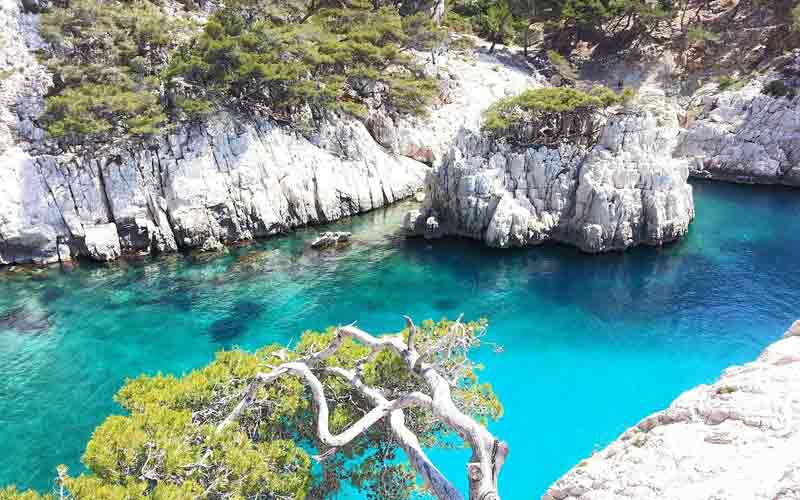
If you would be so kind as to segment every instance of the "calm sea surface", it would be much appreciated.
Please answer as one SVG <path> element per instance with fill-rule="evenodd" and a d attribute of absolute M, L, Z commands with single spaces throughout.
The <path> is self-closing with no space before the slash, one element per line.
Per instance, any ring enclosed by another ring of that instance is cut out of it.
<path fill-rule="evenodd" d="M 497 436 L 509 442 L 511 451 L 500 481 L 505 500 L 538 498 L 548 485 L 593 450 L 603 446 L 646 415 L 664 407 L 681 392 L 697 384 L 713 381 L 724 367 L 752 359 L 800 316 L 800 190 L 695 182 L 696 219 L 686 240 L 662 249 L 644 248 L 621 254 L 590 256 L 562 246 L 503 251 L 484 248 L 477 242 L 405 240 L 396 230 L 408 205 L 399 205 L 330 226 L 355 233 L 349 249 L 322 253 L 309 250 L 307 243 L 317 232 L 309 230 L 235 249 L 224 255 L 175 256 L 102 266 L 84 264 L 69 273 L 54 269 L 36 273 L 0 271 L 0 483 L 49 490 L 59 462 L 80 471 L 80 457 L 94 427 L 118 409 L 111 398 L 127 377 L 160 371 L 180 374 L 209 362 L 216 350 L 237 345 L 249 350 L 273 342 L 288 343 L 304 330 L 354 321 L 375 333 L 402 329 L 402 313 L 420 319 L 464 316 L 490 319 L 489 340 L 505 346 L 502 354 L 488 348 L 476 355 L 487 367 L 482 377 L 492 383 L 505 405 L 505 416 L 492 427 Z M 439 452 L 433 457 L 463 485 L 466 452 Z"/>

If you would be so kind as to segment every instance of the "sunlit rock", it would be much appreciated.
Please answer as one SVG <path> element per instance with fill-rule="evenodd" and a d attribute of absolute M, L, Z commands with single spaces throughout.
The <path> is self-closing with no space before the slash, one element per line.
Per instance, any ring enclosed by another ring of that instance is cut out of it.
<path fill-rule="evenodd" d="M 549 488 L 542 500 L 636 499 L 641 500 L 725 499 L 730 500 L 788 500 L 800 496 L 800 461 L 798 457 L 800 424 L 800 322 L 796 322 L 781 340 L 771 345 L 752 363 L 728 368 L 715 383 L 696 387 L 682 394 L 666 409 L 649 416 L 627 431 L 603 450 L 582 461 Z"/>

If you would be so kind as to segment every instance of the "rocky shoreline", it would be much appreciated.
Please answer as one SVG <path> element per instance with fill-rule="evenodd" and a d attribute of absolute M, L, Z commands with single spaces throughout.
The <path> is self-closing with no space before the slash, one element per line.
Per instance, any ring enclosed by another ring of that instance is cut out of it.
<path fill-rule="evenodd" d="M 700 89 L 692 98 L 690 106 L 698 115 L 688 123 L 674 154 L 690 159 L 690 170 L 693 177 L 741 183 L 778 184 L 800 187 L 800 98 L 775 98 L 764 94 L 762 90 L 768 78 L 751 82 L 742 89 L 717 93 L 716 85 Z M 796 65 L 800 65 L 798 56 Z"/>
<path fill-rule="evenodd" d="M 279 234 L 301 226 L 325 223 L 380 207 L 411 196 L 421 188 L 430 165 L 438 161 L 462 122 L 478 120 L 483 109 L 496 99 L 535 84 L 536 78 L 514 68 L 500 67 L 498 59 L 482 53 L 469 60 L 443 57 L 425 67 L 441 82 L 441 100 L 425 121 L 389 117 L 376 108 L 365 122 L 338 117 L 316 120 L 311 130 L 301 132 L 264 117 L 220 113 L 201 124 L 186 124 L 147 144 L 107 146 L 91 153 L 58 152 L 35 122 L 52 78 L 33 54 L 43 43 L 38 33 L 38 15 L 26 13 L 18 0 L 0 0 L 0 25 L 8 36 L 0 52 L 0 70 L 9 71 L 0 91 L 0 265 L 17 263 L 48 264 L 82 257 L 105 262 L 126 255 L 152 254 L 187 249 L 213 250 L 230 243 Z"/>
<path fill-rule="evenodd" d="M 709 385 L 701 385 L 682 394 L 667 409 L 648 416 L 604 449 L 582 461 L 551 486 L 542 498 L 548 500 L 674 499 L 787 500 L 800 498 L 800 390 L 800 321 L 796 321 L 780 340 L 767 347 L 756 361 L 726 369 L 717 381 Z"/>

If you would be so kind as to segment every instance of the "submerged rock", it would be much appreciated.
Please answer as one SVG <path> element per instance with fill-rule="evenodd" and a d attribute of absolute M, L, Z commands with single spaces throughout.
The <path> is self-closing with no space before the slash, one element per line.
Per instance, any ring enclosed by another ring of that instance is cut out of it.
<path fill-rule="evenodd" d="M 574 245 L 587 252 L 618 250 L 641 244 L 658 245 L 675 240 L 686 234 L 694 213 L 691 185 L 687 184 L 688 166 L 686 161 L 674 159 L 671 154 L 680 131 L 673 115 L 657 116 L 649 110 L 612 116 L 604 127 L 597 143 L 589 147 L 565 142 L 554 146 L 515 148 L 506 143 L 493 140 L 476 131 L 463 130 L 438 171 L 427 176 L 425 208 L 407 216 L 404 225 L 410 234 L 434 237 L 457 235 L 480 239 L 490 246 L 511 247 L 534 245 L 551 240 Z"/>
<path fill-rule="evenodd" d="M 349 242 L 352 235 L 350 232 L 324 232 L 311 243 L 311 247 L 317 249 L 326 248 Z"/>
<path fill-rule="evenodd" d="M 44 311 L 32 309 L 26 306 L 19 306 L 8 310 L 0 312 L 0 331 L 8 330 L 24 334 L 37 334 L 45 332 L 51 328 L 52 324 L 49 314 Z"/>
<path fill-rule="evenodd" d="M 236 339 L 264 312 L 265 308 L 262 304 L 247 300 L 242 300 L 235 303 L 227 315 L 211 324 L 208 331 L 212 341 L 219 343 L 227 343 Z"/>
<path fill-rule="evenodd" d="M 542 500 L 603 500 L 622 499 L 655 500 L 716 499 L 735 500 L 787 500 L 800 498 L 800 335 L 800 320 L 790 328 L 782 340 L 771 345 L 754 362 L 726 369 L 719 380 L 710 385 L 701 385 L 684 393 L 667 408 L 644 419 L 603 450 L 584 460 L 549 488 Z"/>

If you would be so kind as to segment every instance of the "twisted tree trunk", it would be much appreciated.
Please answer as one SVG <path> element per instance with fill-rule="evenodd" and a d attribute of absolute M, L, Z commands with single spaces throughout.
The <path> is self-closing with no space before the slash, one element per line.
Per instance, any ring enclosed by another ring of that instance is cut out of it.
<path fill-rule="evenodd" d="M 298 376 L 310 389 L 317 409 L 316 433 L 320 441 L 330 448 L 323 456 L 347 444 L 385 417 L 389 417 L 390 426 L 395 438 L 408 457 L 411 466 L 423 479 L 434 495 L 441 500 L 464 500 L 463 496 L 431 461 L 422 448 L 417 437 L 406 425 L 403 409 L 414 406 L 428 408 L 439 419 L 459 435 L 472 449 L 472 456 L 467 468 L 469 483 L 469 500 L 499 500 L 498 477 L 508 452 L 507 444 L 497 439 L 481 424 L 458 408 L 453 401 L 449 381 L 437 371 L 435 366 L 424 361 L 414 345 L 416 327 L 411 319 L 406 317 L 409 335 L 405 341 L 402 334 L 377 337 L 367 333 L 352 325 L 340 327 L 330 345 L 320 352 L 298 360 L 283 363 L 268 373 L 258 373 L 246 390 L 244 397 L 218 426 L 218 431 L 235 421 L 252 402 L 259 388 L 289 374 Z M 409 392 L 390 401 L 380 389 L 366 385 L 362 380 L 361 365 L 352 370 L 339 367 L 324 366 L 322 361 L 333 355 L 345 338 L 351 338 L 369 348 L 373 355 L 385 350 L 393 351 L 403 360 L 407 369 L 420 376 L 431 393 Z M 373 408 L 341 433 L 334 435 L 329 432 L 329 407 L 318 373 L 333 375 L 345 381 L 372 403 Z M 461 327 L 457 321 L 452 327 Z"/>

